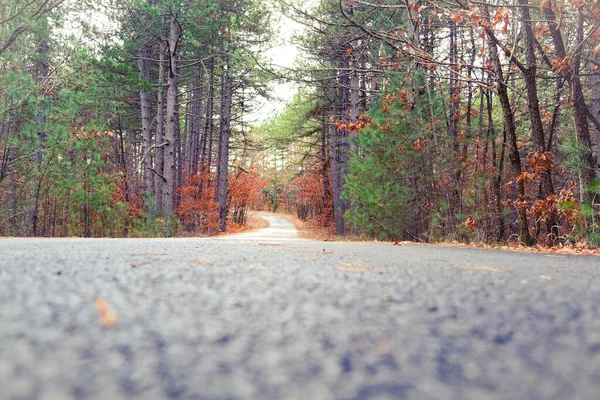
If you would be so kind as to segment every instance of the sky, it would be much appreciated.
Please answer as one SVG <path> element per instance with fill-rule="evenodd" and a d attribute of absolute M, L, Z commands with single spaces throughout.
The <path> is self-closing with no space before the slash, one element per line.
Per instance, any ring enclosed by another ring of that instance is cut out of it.
<path fill-rule="evenodd" d="M 280 66 L 288 68 L 293 68 L 299 53 L 298 49 L 291 41 L 294 34 L 298 34 L 303 31 L 304 26 L 281 14 L 275 10 L 276 15 L 275 24 L 275 29 L 279 34 L 276 40 L 277 44 L 264 54 L 270 59 L 274 65 Z M 291 82 L 279 83 L 273 81 L 272 85 L 274 100 L 256 99 L 256 101 L 262 105 L 257 111 L 250 116 L 249 120 L 254 120 L 258 123 L 276 115 L 284 109 L 286 103 L 290 101 L 298 89 L 297 85 Z"/>

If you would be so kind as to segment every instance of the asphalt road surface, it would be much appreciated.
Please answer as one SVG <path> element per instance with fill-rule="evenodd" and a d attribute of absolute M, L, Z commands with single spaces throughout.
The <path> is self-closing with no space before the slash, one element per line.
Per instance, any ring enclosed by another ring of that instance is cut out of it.
<path fill-rule="evenodd" d="M 297 239 L 291 227 L 278 220 L 263 240 L 256 234 L 224 239 L 0 239 L 0 399 L 394 399 L 600 399 L 600 259 L 591 257 L 549 255 L 418 245 L 395 246 L 387 243 L 314 242 Z M 282 240 L 272 236 L 277 230 L 288 239 Z"/>

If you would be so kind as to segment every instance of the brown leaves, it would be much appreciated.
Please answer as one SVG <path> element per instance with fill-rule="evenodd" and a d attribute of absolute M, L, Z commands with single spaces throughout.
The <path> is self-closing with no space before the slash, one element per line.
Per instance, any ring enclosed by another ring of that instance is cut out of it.
<path fill-rule="evenodd" d="M 459 24 L 464 22 L 464 16 L 458 11 L 455 10 L 451 12 L 450 17 L 455 23 Z"/>
<path fill-rule="evenodd" d="M 106 328 L 109 328 L 115 325 L 117 321 L 117 318 L 115 314 L 111 312 L 108 303 L 104 299 L 100 297 L 93 298 L 99 314 L 101 324 Z"/>
<path fill-rule="evenodd" d="M 97 129 L 91 129 L 89 130 L 82 126 L 78 128 L 69 128 L 70 133 L 73 134 L 74 138 L 78 141 L 82 141 L 91 140 L 109 137 L 113 137 L 115 133 L 108 131 L 101 131 Z"/>
<path fill-rule="evenodd" d="M 509 10 L 505 7 L 500 7 L 496 12 L 492 18 L 491 24 L 494 26 L 501 24 L 503 25 L 501 29 L 501 31 L 504 35 L 507 31 L 507 29 L 510 21 L 509 18 Z"/>
<path fill-rule="evenodd" d="M 555 72 L 559 74 L 564 74 L 569 72 L 574 69 L 575 64 L 574 60 L 572 57 L 568 56 L 564 56 L 559 58 L 552 62 L 552 65 Z"/>
<path fill-rule="evenodd" d="M 475 227 L 476 223 L 476 222 L 472 216 L 470 214 L 468 217 L 467 215 L 465 222 L 464 221 L 465 228 L 469 231 L 473 231 Z"/>
<path fill-rule="evenodd" d="M 553 170 L 555 165 L 555 161 L 554 156 L 552 152 L 545 152 L 537 151 L 529 157 L 528 161 L 534 173 L 538 174 L 549 171 Z"/>
<path fill-rule="evenodd" d="M 195 174 L 187 178 L 184 185 L 177 189 L 181 195 L 181 199 L 176 212 L 180 218 L 184 228 L 188 231 L 196 233 L 213 233 L 217 231 L 219 222 L 219 216 L 218 205 L 214 199 L 214 178 L 207 169 L 201 174 Z"/>

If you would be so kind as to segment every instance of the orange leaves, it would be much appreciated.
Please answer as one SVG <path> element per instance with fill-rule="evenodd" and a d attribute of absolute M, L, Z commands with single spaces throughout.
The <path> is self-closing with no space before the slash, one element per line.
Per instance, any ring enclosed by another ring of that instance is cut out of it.
<path fill-rule="evenodd" d="M 518 183 L 522 183 L 529 182 L 536 180 L 539 176 L 537 174 L 525 171 L 524 171 L 514 180 Z M 512 185 L 512 182 L 507 183 Z"/>
<path fill-rule="evenodd" d="M 411 9 L 413 12 L 418 13 L 425 7 L 423 6 L 418 6 L 415 2 L 413 5 L 412 3 Z"/>
<path fill-rule="evenodd" d="M 470 215 L 468 216 L 467 216 L 464 223 L 465 227 L 468 231 L 473 231 L 475 227 L 476 223 L 476 222 L 472 216 Z"/>
<path fill-rule="evenodd" d="M 548 195 L 546 199 L 539 199 L 535 201 L 533 205 L 531 210 L 534 214 L 539 216 L 539 221 L 545 221 L 550 219 L 552 215 L 554 215 L 556 211 L 556 205 L 557 195 Z"/>
<path fill-rule="evenodd" d="M 101 297 L 96 297 L 94 300 L 97 310 L 99 314 L 101 324 L 105 327 L 109 328 L 115 325 L 117 321 L 117 318 L 115 314 L 111 312 L 107 302 Z"/>
<path fill-rule="evenodd" d="M 554 71 L 559 74 L 563 74 L 571 71 L 574 67 L 575 63 L 572 57 L 568 56 L 564 56 L 566 57 L 561 57 L 557 59 L 552 63 Z"/>
<path fill-rule="evenodd" d="M 543 124 L 547 124 L 551 122 L 552 122 L 554 115 L 553 113 L 549 111 L 544 109 L 545 110 L 541 110 L 542 122 Z"/>
<path fill-rule="evenodd" d="M 296 178 L 292 182 L 292 190 L 297 191 L 296 200 L 297 203 L 303 205 L 317 205 L 323 202 L 324 195 L 323 194 L 323 189 L 322 176 L 315 172 L 303 174 Z"/>
<path fill-rule="evenodd" d="M 513 206 L 518 210 L 526 209 L 528 207 L 528 203 L 527 200 L 522 199 L 518 199 L 514 201 L 513 202 Z"/>
<path fill-rule="evenodd" d="M 365 114 L 361 114 L 356 122 L 348 121 L 334 120 L 333 122 L 336 126 L 338 130 L 347 130 L 353 132 L 357 132 L 367 127 L 372 123 L 372 119 Z M 384 104 L 384 112 L 387 112 L 389 109 L 389 105 Z"/>
<path fill-rule="evenodd" d="M 555 161 L 554 156 L 552 152 L 542 152 L 538 151 L 531 155 L 528 161 L 534 173 L 538 174 L 549 171 L 553 170 L 555 165 Z"/>
<path fill-rule="evenodd" d="M 534 30 L 535 36 L 539 38 L 548 36 L 549 34 L 549 29 L 547 25 L 545 24 L 543 24 L 539 23 L 541 24 L 536 24 Z"/>
<path fill-rule="evenodd" d="M 416 152 L 421 152 L 422 148 L 422 144 L 423 144 L 424 140 L 423 138 L 419 138 L 413 142 L 413 150 Z"/>
<path fill-rule="evenodd" d="M 232 207 L 244 207 L 254 205 L 260 201 L 263 190 L 267 186 L 267 181 L 263 179 L 253 170 L 247 171 L 240 169 L 230 181 L 229 184 L 229 201 Z"/>
<path fill-rule="evenodd" d="M 507 8 L 505 7 L 500 7 L 496 12 L 492 18 L 491 22 L 492 26 L 496 26 L 500 24 L 502 24 L 501 32 L 505 34 L 507 31 L 508 26 L 510 21 L 509 16 L 509 12 Z"/>
<path fill-rule="evenodd" d="M 333 218 L 333 210 L 331 200 L 331 190 L 327 195 L 327 201 L 325 201 L 325 197 L 322 171 L 315 168 L 302 174 L 294 179 L 291 183 L 291 191 L 292 195 L 295 199 L 295 203 L 298 216 L 301 220 L 306 220 L 310 219 L 319 226 L 324 227 L 331 226 Z"/>
<path fill-rule="evenodd" d="M 454 22 L 458 24 L 463 23 L 465 19 L 461 12 L 454 10 L 453 10 L 450 15 L 450 17 Z"/>
<path fill-rule="evenodd" d="M 484 22 L 484 20 L 480 14 L 480 12 L 478 8 L 474 7 L 470 10 L 469 16 L 473 24 L 477 26 L 481 26 Z"/>
<path fill-rule="evenodd" d="M 87 129 L 82 126 L 78 128 L 69 128 L 70 133 L 74 136 L 77 141 L 80 141 L 96 139 L 107 137 L 111 137 L 114 136 L 114 133 L 109 131 L 101 131 L 97 129 Z"/>
<path fill-rule="evenodd" d="M 200 174 L 196 174 L 187 178 L 184 185 L 176 189 L 181 196 L 180 202 L 175 213 L 180 217 L 184 229 L 190 232 L 206 234 L 211 234 L 217 231 L 219 224 L 219 219 L 218 204 L 214 199 L 214 182 L 211 175 L 207 170 Z"/>

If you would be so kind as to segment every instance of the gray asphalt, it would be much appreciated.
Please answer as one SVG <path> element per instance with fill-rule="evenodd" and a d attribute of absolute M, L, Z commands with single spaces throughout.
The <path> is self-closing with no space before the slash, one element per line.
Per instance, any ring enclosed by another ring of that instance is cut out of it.
<path fill-rule="evenodd" d="M 420 245 L 395 246 L 388 243 L 315 242 L 302 240 L 248 240 L 236 239 L 0 239 L 0 399 L 486 399 L 598 399 L 600 395 L 600 259 L 591 257 L 547 255 Z M 94 300 L 102 297 L 117 320 L 113 327 L 104 327 Z"/>

